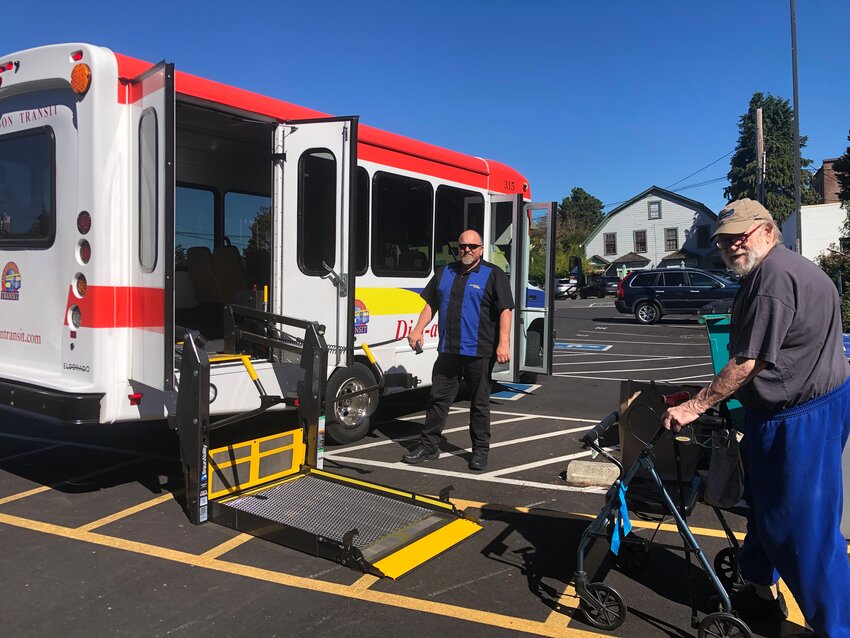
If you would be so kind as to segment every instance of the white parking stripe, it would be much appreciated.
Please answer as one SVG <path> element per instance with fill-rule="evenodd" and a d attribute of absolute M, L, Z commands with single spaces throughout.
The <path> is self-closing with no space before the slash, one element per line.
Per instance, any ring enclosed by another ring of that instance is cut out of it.
<path fill-rule="evenodd" d="M 610 372 L 620 373 L 629 372 L 649 371 L 672 370 L 696 367 L 712 366 L 711 362 L 707 362 L 703 363 L 685 365 L 664 367 L 634 369 L 600 370 L 589 370 L 579 371 L 583 374 L 592 374 Z M 564 373 L 558 373 L 558 376 L 569 376 L 574 373 L 566 372 Z"/>
<path fill-rule="evenodd" d="M 485 473 L 483 476 L 492 477 L 498 477 L 504 475 L 553 464 L 576 459 L 590 455 L 592 451 L 585 451 L 559 457 L 545 459 L 525 464 Z M 607 450 L 611 448 L 603 448 Z"/>
<path fill-rule="evenodd" d="M 635 363 L 635 359 L 619 359 L 621 360 L 590 361 L 576 362 L 554 363 L 552 364 L 558 366 L 595 364 L 596 365 L 618 363 L 626 362 L 629 363 Z M 657 361 L 661 360 L 665 361 L 673 359 L 689 359 L 704 358 L 709 359 L 712 357 L 682 357 L 660 356 L 654 357 L 647 357 L 640 360 L 640 362 L 649 361 Z"/>
<path fill-rule="evenodd" d="M 707 339 L 701 343 L 658 342 L 636 341 L 605 339 L 598 339 L 590 338 L 584 339 L 572 338 L 559 341 L 562 342 L 576 342 L 583 343 L 588 341 L 593 342 L 611 344 L 618 344 L 622 343 L 646 345 L 658 345 L 681 346 L 692 346 L 705 347 L 709 344 Z"/>
<path fill-rule="evenodd" d="M 388 462 L 376 461 L 338 455 L 331 455 L 325 454 L 326 461 L 329 457 L 332 461 L 351 463 L 365 466 L 386 468 L 412 472 L 459 478 L 467 480 L 487 482 L 560 491 L 589 493 L 596 494 L 604 494 L 608 488 L 586 487 L 578 487 L 574 486 L 543 483 L 539 482 L 488 476 L 484 474 L 474 474 L 467 472 L 456 472 L 418 465 L 413 466 L 399 462 Z M 581 453 L 586 456 L 590 455 L 590 451 Z"/>

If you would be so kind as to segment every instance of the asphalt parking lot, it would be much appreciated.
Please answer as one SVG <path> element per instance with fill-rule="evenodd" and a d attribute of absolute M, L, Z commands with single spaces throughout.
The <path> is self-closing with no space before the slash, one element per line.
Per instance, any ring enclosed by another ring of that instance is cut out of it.
<path fill-rule="evenodd" d="M 5 635 L 128 636 L 204 635 L 215 636 L 445 635 L 450 636 L 599 636 L 575 610 L 578 603 L 570 584 L 580 535 L 603 504 L 602 487 L 567 485 L 564 473 L 569 462 L 589 458 L 578 442 L 580 435 L 618 405 L 621 380 L 703 384 L 711 378 L 712 365 L 705 330 L 692 318 L 666 318 L 654 326 L 640 326 L 629 316 L 617 314 L 610 299 L 557 301 L 554 373 L 514 397 L 492 399 L 492 452 L 485 472 L 469 472 L 468 404 L 459 400 L 451 411 L 439 460 L 412 467 L 400 463 L 401 455 L 414 444 L 428 394 L 418 390 L 387 401 L 376 416 L 374 432 L 361 442 L 327 448 L 324 469 L 421 493 L 436 494 L 450 484 L 455 505 L 482 520 L 483 531 L 397 581 L 382 580 L 215 525 L 191 526 L 179 505 L 182 485 L 175 438 L 164 424 L 59 429 L 4 416 L 0 422 L 0 545 L 3 549 L 3 595 L 0 600 Z M 650 550 L 647 568 L 635 574 L 616 569 L 607 548 L 597 542 L 587 566 L 622 594 L 630 610 L 625 624 L 608 636 L 692 636 L 683 554 L 663 548 Z M 722 530 L 710 510 L 698 508 L 689 522 L 709 558 L 725 545 Z M 750 624 L 756 636 L 787 636 L 802 630 L 802 617 L 786 590 L 792 617 L 783 624 Z M 634 519 L 635 532 L 673 545 L 678 542 L 674 527 Z M 697 567 L 696 590 L 703 610 L 711 591 L 705 575 Z M 743 520 L 728 516 L 734 531 L 743 532 Z"/>

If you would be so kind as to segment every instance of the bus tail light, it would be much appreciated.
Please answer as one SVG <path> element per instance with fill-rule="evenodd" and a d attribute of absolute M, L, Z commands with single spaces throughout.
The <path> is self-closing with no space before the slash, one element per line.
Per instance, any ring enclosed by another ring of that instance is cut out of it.
<path fill-rule="evenodd" d="M 79 62 L 83 57 L 83 52 L 82 50 L 78 50 L 71 53 L 71 60 L 75 62 Z"/>
<path fill-rule="evenodd" d="M 86 64 L 80 63 L 74 66 L 71 73 L 70 83 L 73 91 L 82 96 L 88 89 L 90 85 L 92 75 L 90 67 Z"/>
<path fill-rule="evenodd" d="M 77 221 L 77 228 L 79 233 L 85 235 L 90 231 L 92 221 L 89 211 L 82 211 L 78 214 Z"/>
<path fill-rule="evenodd" d="M 78 254 L 79 260 L 82 265 L 88 264 L 90 260 L 91 256 L 91 247 L 88 241 L 84 240 L 81 240 L 78 245 Z"/>

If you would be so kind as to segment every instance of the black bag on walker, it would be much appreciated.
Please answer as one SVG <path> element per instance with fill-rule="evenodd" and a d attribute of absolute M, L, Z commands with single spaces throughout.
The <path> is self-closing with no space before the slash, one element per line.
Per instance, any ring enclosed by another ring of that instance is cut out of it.
<path fill-rule="evenodd" d="M 743 499 L 744 485 L 744 473 L 739 444 L 736 431 L 723 429 L 712 433 L 712 450 L 703 498 L 708 505 L 725 508 L 734 506 Z"/>

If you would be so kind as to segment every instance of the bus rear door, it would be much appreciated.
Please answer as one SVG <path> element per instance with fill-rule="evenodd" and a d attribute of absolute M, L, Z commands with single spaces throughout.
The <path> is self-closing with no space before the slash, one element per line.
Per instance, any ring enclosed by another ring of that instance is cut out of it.
<path fill-rule="evenodd" d="M 496 364 L 493 376 L 495 380 L 516 381 L 527 374 L 551 374 L 552 358 L 552 322 L 554 306 L 550 284 L 553 280 L 554 262 L 554 203 L 533 204 L 523 202 L 521 195 L 492 195 L 490 215 L 490 260 L 504 269 L 509 276 L 515 303 L 511 361 L 507 364 Z"/>
<path fill-rule="evenodd" d="M 275 134 L 274 207 L 274 260 L 276 276 L 280 277 L 274 302 L 275 311 L 283 315 L 317 321 L 325 326 L 325 339 L 330 347 L 328 360 L 331 367 L 351 364 L 353 344 L 354 280 L 350 267 L 351 258 L 350 225 L 357 160 L 356 153 L 357 117 L 347 117 L 287 122 L 278 126 Z"/>
<path fill-rule="evenodd" d="M 159 63 L 130 82 L 131 138 L 134 142 L 131 179 L 133 197 L 131 202 L 133 237 L 131 245 L 131 283 L 129 291 L 129 326 L 131 334 L 131 381 L 160 390 L 171 390 L 173 379 L 174 322 L 173 318 L 174 208 L 174 64 Z"/>

